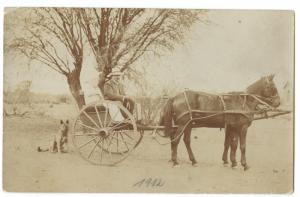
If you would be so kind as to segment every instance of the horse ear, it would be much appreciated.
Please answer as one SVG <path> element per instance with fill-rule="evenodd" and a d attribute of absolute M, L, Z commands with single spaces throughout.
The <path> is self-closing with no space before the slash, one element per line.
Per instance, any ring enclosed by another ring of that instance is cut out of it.
<path fill-rule="evenodd" d="M 268 78 L 271 82 L 275 76 L 275 74 L 270 74 L 272 75 L 268 76 Z"/>
<path fill-rule="evenodd" d="M 60 120 L 60 124 L 63 124 L 63 120 Z"/>

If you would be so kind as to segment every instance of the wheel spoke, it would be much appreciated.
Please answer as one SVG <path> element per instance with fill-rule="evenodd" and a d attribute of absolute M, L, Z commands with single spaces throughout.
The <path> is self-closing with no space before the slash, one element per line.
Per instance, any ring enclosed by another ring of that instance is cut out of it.
<path fill-rule="evenodd" d="M 98 138 L 100 139 L 96 142 L 98 143 L 95 143 L 95 144 L 90 152 L 88 156 L 88 160 L 89 159 L 94 151 L 98 144 L 102 139 L 103 138 Z"/>
<path fill-rule="evenodd" d="M 88 126 L 88 125 L 83 124 L 81 120 L 78 122 L 80 125 L 93 130 L 98 131 L 96 128 Z"/>
<path fill-rule="evenodd" d="M 99 134 L 96 133 L 87 133 L 89 134 L 81 133 L 75 133 L 74 136 L 95 136 Z"/>
<path fill-rule="evenodd" d="M 85 143 L 84 143 L 79 146 L 78 145 L 78 149 L 80 149 L 88 144 L 96 139 L 98 137 L 94 137 L 94 138 L 90 140 Z"/>
<path fill-rule="evenodd" d="M 122 133 L 125 134 L 128 138 L 132 139 L 136 144 L 138 142 L 132 137 L 125 132 Z"/>
<path fill-rule="evenodd" d="M 128 145 L 127 145 L 126 141 L 125 141 L 123 136 L 121 132 L 120 134 L 123 142 L 126 146 L 128 151 L 129 151 Z"/>
<path fill-rule="evenodd" d="M 99 121 L 101 127 L 103 128 L 102 120 L 101 119 L 99 113 L 97 109 L 97 108 L 96 104 L 94 107 L 97 115 L 97 117 Z"/>
<path fill-rule="evenodd" d="M 104 139 L 107 145 L 106 150 L 108 152 L 110 164 L 112 161 L 112 159 L 111 154 L 109 150 L 109 143 L 107 139 Z"/>
<path fill-rule="evenodd" d="M 120 145 L 118 141 L 117 142 L 117 151 L 113 153 L 121 153 L 123 156 L 125 151 L 119 152 L 119 149 L 121 151 L 119 148 Z M 119 141 L 119 139 L 115 137 L 111 137 L 112 141 L 114 138 L 116 141 L 118 139 Z M 127 142 L 127 144 L 133 145 L 132 144 Z M 112 146 L 114 143 L 112 142 Z M 112 152 L 112 151 L 111 150 L 111 152 Z"/>
<path fill-rule="evenodd" d="M 115 139 L 116 139 L 117 149 L 117 153 L 119 153 L 123 155 L 124 155 L 124 153 L 125 151 L 120 150 L 120 153 L 119 150 L 119 132 L 116 132 L 116 137 L 112 137 Z"/>
<path fill-rule="evenodd" d="M 104 140 L 101 141 L 101 145 L 102 149 L 101 147 L 100 160 L 100 164 L 102 161 L 103 152 L 104 146 Z"/>
<path fill-rule="evenodd" d="M 95 125 L 98 129 L 100 129 L 99 125 L 84 111 L 83 110 L 83 114 Z"/>
<path fill-rule="evenodd" d="M 120 125 L 125 122 L 125 124 L 127 120 L 131 120 L 127 118 L 128 119 L 125 119 L 119 123 L 110 128 L 110 132 L 112 130 L 116 130 L 118 127 Z"/>
<path fill-rule="evenodd" d="M 108 124 L 107 125 L 108 127 L 111 123 L 116 117 L 119 112 L 119 110 L 116 110 L 116 112 L 113 117 L 112 116 Z"/>
<path fill-rule="evenodd" d="M 108 148 L 107 148 L 109 153 L 110 159 L 110 161 L 112 161 L 112 157 L 110 148 L 111 146 L 112 141 L 114 133 L 113 133 L 111 138 L 110 139 L 108 146 Z"/>
<path fill-rule="evenodd" d="M 122 139 L 122 141 L 127 143 L 128 146 L 128 144 L 131 145 L 135 145 L 133 144 L 132 143 L 125 140 L 125 139 L 121 134 L 120 132 L 120 134 Z M 116 139 L 116 137 L 112 137 L 115 139 Z"/>

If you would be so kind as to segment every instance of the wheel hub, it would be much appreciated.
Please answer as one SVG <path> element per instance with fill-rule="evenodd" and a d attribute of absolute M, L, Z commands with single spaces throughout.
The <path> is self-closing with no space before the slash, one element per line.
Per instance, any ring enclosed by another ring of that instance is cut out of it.
<path fill-rule="evenodd" d="M 98 135 L 103 138 L 104 138 L 108 137 L 109 133 L 110 132 L 106 129 L 100 129 L 102 130 L 98 131 Z"/>

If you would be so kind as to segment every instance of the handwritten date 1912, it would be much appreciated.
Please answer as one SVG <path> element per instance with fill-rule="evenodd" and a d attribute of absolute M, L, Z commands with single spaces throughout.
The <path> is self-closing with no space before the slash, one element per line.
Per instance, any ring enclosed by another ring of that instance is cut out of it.
<path fill-rule="evenodd" d="M 158 178 L 145 178 L 137 182 L 132 186 L 134 187 L 160 187 L 164 186 L 165 182 L 162 179 Z"/>

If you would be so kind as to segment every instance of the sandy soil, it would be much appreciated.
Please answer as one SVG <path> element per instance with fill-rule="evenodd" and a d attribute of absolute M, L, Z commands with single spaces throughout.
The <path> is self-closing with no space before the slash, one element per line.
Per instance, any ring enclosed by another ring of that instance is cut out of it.
<path fill-rule="evenodd" d="M 26 192 L 150 192 L 205 193 L 289 193 L 293 191 L 293 121 L 284 116 L 275 119 L 255 121 L 248 131 L 247 146 L 247 161 L 251 168 L 245 172 L 241 167 L 234 169 L 222 165 L 221 157 L 223 149 L 224 132 L 217 129 L 194 129 L 192 135 L 192 148 L 199 163 L 198 167 L 194 167 L 190 164 L 186 150 L 183 142 L 180 143 L 178 156 L 181 166 L 174 169 L 168 161 L 170 157 L 170 147 L 159 145 L 151 139 L 150 132 L 146 133 L 141 143 L 126 160 L 114 167 L 105 167 L 92 165 L 83 160 L 73 149 L 70 153 L 62 154 L 38 153 L 35 147 L 48 143 L 49 136 L 57 129 L 59 121 L 51 118 L 16 118 L 10 117 L 4 119 L 4 148 L 3 171 L 3 187 L 5 191 Z M 139 181 L 151 179 L 161 180 L 159 186 L 151 186 L 146 183 L 136 185 Z M 240 155 L 238 152 L 238 161 Z"/>

